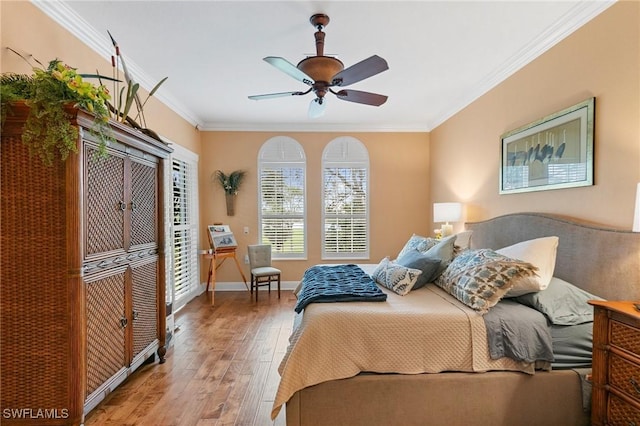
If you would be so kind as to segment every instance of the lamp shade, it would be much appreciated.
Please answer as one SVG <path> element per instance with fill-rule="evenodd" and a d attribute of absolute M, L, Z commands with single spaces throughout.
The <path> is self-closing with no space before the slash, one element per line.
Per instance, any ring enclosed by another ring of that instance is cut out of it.
<path fill-rule="evenodd" d="M 633 229 L 632 227 L 633 232 L 640 232 L 640 183 L 638 183 L 637 187 L 635 203 L 635 209 L 634 216 Z"/>
<path fill-rule="evenodd" d="M 459 222 L 462 218 L 462 203 L 452 203 L 434 203 L 433 208 L 433 218 L 434 222 Z"/>

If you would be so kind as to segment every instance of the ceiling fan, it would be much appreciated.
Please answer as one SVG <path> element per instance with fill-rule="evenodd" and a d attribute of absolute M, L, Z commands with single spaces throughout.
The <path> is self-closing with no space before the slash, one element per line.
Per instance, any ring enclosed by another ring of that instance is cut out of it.
<path fill-rule="evenodd" d="M 308 111 L 309 117 L 315 118 L 323 115 L 326 105 L 325 95 L 330 92 L 342 100 L 375 106 L 379 106 L 385 103 L 388 96 L 363 91 L 344 89 L 335 92 L 331 87 L 345 87 L 380 73 L 388 69 L 388 63 L 381 57 L 374 55 L 345 69 L 343 63 L 334 57 L 324 56 L 324 43 L 325 33 L 321 30 L 327 26 L 330 20 L 326 14 L 314 14 L 310 19 L 311 24 L 318 30 L 315 32 L 316 56 L 310 56 L 302 60 L 295 66 L 282 57 L 269 56 L 262 59 L 287 74 L 310 87 L 305 91 L 284 92 L 249 96 L 249 99 L 256 100 L 275 98 L 280 97 L 305 95 L 313 91 L 316 96 L 311 102 Z"/>

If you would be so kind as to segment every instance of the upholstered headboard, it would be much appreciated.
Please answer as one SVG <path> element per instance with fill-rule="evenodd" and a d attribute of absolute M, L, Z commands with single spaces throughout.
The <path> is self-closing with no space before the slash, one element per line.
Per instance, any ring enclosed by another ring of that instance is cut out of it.
<path fill-rule="evenodd" d="M 489 248 L 496 249 L 531 239 L 548 236 L 559 236 L 559 241 L 554 275 L 594 294 L 609 300 L 640 300 L 640 233 L 602 228 L 581 222 L 575 219 L 546 214 L 532 213 L 520 213 L 501 216 L 486 221 L 467 223 L 466 228 L 473 231 L 470 243 L 470 248 Z"/>

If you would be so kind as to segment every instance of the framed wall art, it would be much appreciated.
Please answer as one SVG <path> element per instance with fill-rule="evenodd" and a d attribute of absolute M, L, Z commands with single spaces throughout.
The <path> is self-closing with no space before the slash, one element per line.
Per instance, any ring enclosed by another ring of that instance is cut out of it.
<path fill-rule="evenodd" d="M 593 185 L 593 155 L 595 98 L 590 98 L 578 104 L 501 135 L 501 159 L 499 193 L 506 194 L 586 186 Z"/>

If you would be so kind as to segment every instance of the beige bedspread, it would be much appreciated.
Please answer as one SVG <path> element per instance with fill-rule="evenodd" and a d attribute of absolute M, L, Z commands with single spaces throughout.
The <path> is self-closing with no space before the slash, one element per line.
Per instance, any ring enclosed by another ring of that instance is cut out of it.
<path fill-rule="evenodd" d="M 383 288 L 388 295 L 387 302 L 311 303 L 301 314 L 297 315 L 289 346 L 279 368 L 281 379 L 274 402 L 271 415 L 274 419 L 282 407 L 296 391 L 322 382 L 352 377 L 362 372 L 413 374 L 449 371 L 482 372 L 493 370 L 522 371 L 533 375 L 536 365 L 520 362 L 507 358 L 492 360 L 489 355 L 485 325 L 481 315 L 463 305 L 436 286 L 431 284 L 402 297 Z M 544 368 L 549 366 L 537 365 Z"/>

